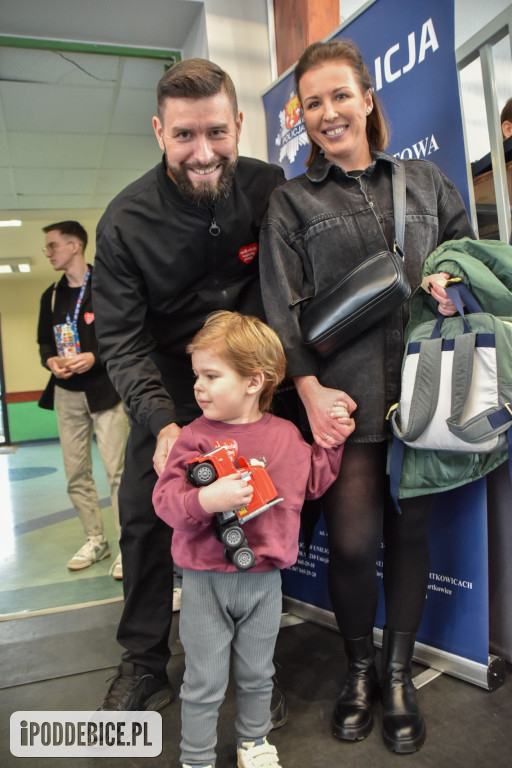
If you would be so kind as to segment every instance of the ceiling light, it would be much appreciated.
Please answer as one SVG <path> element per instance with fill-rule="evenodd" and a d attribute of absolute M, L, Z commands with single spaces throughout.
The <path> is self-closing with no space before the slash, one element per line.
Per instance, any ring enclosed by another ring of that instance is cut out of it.
<path fill-rule="evenodd" d="M 19 227 L 23 224 L 21 220 L 0 220 L 0 227 Z"/>
<path fill-rule="evenodd" d="M 20 257 L 22 258 L 0 259 L 0 274 L 23 273 L 29 273 L 31 270 L 31 259 Z"/>

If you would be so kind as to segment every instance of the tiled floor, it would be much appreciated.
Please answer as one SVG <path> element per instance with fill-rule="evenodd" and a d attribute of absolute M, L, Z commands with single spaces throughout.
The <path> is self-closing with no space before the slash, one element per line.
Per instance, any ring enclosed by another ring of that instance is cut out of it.
<path fill-rule="evenodd" d="M 67 768 L 179 768 L 180 707 L 178 698 L 162 711 L 163 751 L 155 758 L 59 758 L 14 758 L 9 751 L 9 719 L 13 711 L 94 709 L 100 704 L 120 656 L 115 634 L 122 606 L 122 585 L 108 576 L 109 568 L 118 551 L 109 508 L 105 508 L 104 519 L 112 549 L 112 557 L 84 571 L 73 574 L 66 569 L 66 562 L 82 543 L 83 532 L 69 505 L 58 442 L 20 446 L 13 454 L 0 450 L 0 518 L 3 526 L 0 541 L 0 761 L 1 768 L 52 768 L 55 764 Z M 395 768 L 400 762 L 416 768 L 504 768 L 512 764 L 512 676 L 508 665 L 504 684 L 493 693 L 444 674 L 421 688 L 419 698 L 429 731 L 424 748 L 411 756 L 396 756 L 385 749 L 380 736 L 381 709 L 377 708 L 375 729 L 365 741 L 356 744 L 337 741 L 330 734 L 330 714 L 346 664 L 338 632 L 284 615 L 276 651 L 280 682 L 287 694 L 290 710 L 290 722 L 269 738 L 278 747 L 282 768 Z M 220 713 L 217 768 L 236 768 L 233 741 L 234 698 L 231 686 Z M 178 692 L 185 661 L 179 640 L 179 614 L 175 616 L 171 638 L 173 655 L 168 668 L 170 680 Z M 95 449 L 95 470 L 100 496 L 107 505 L 108 490 L 103 470 Z M 423 669 L 415 664 L 415 673 Z"/>
<path fill-rule="evenodd" d="M 11 453 L 4 448 L 0 454 L 0 516 L 1 524 L 0 549 L 0 617 L 13 614 L 43 610 L 110 599 L 122 599 L 122 583 L 114 580 L 108 573 L 119 550 L 116 531 L 113 524 L 107 480 L 96 446 L 93 441 L 94 474 L 103 511 L 104 526 L 111 550 L 111 557 L 83 571 L 70 572 L 65 564 L 86 540 L 80 523 L 66 493 L 66 482 L 58 440 L 30 444 L 21 444 Z"/>

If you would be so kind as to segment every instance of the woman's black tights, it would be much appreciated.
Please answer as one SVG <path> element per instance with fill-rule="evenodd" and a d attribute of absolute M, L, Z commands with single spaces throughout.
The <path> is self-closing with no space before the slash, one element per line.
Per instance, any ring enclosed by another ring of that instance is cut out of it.
<path fill-rule="evenodd" d="M 387 628 L 401 632 L 416 632 L 421 620 L 429 577 L 429 546 L 428 535 L 434 495 L 429 495 L 401 501 L 402 515 L 397 513 L 389 495 L 389 479 L 386 474 L 386 443 L 364 444 L 348 443 L 345 447 L 340 473 L 336 481 L 323 498 L 323 509 L 328 534 L 329 552 L 328 581 L 329 594 L 339 629 L 345 637 L 353 639 L 368 635 L 374 626 L 378 597 L 376 562 L 382 559 Z"/>

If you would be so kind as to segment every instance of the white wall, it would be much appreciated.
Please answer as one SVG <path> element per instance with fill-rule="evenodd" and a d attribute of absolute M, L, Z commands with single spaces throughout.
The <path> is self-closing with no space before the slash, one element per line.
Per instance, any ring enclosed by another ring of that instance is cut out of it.
<path fill-rule="evenodd" d="M 265 118 L 261 100 L 261 94 L 271 81 L 270 57 L 266 5 L 266 0 L 248 0 L 244 2 L 237 0 L 205 0 L 207 33 L 209 50 L 209 58 L 228 72 L 232 78 L 236 88 L 240 107 L 244 115 L 240 153 L 265 160 L 267 159 Z"/>

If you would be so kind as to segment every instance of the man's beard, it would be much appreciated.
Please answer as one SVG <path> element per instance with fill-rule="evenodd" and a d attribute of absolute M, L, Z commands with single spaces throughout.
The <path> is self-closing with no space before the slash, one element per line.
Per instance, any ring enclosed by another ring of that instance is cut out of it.
<path fill-rule="evenodd" d="M 189 177 L 187 169 L 189 168 L 185 162 L 178 165 L 171 165 L 166 158 L 167 168 L 179 191 L 187 201 L 198 206 L 212 207 L 221 199 L 227 198 L 231 190 L 233 179 L 237 164 L 238 156 L 233 160 L 222 162 L 222 173 L 219 179 L 214 183 L 206 181 L 193 184 Z M 196 169 L 202 167 L 195 165 Z"/>

